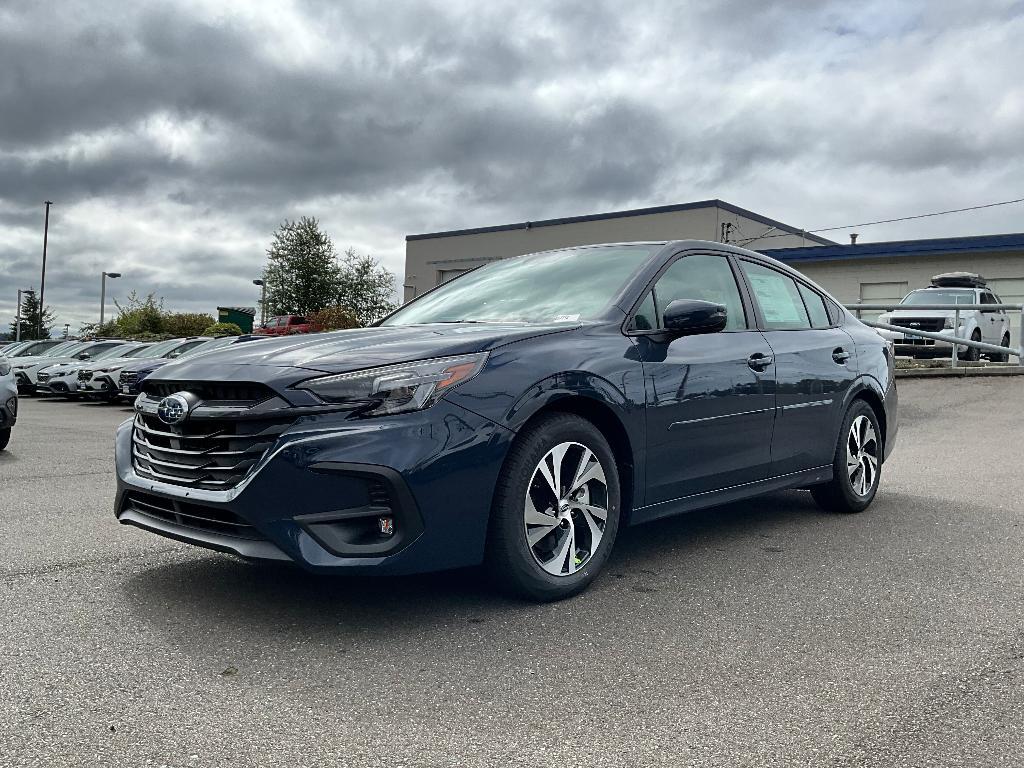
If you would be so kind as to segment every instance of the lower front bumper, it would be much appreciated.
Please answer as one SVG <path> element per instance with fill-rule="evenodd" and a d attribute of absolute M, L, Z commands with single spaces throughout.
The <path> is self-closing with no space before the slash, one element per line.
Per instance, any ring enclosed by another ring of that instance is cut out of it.
<path fill-rule="evenodd" d="M 121 424 L 116 441 L 118 488 L 115 510 L 118 520 L 170 538 L 252 559 L 290 560 L 313 572 L 368 571 L 384 574 L 406 574 L 473 565 L 481 563 L 493 489 L 513 433 L 460 407 L 441 401 L 427 412 L 358 422 L 335 417 L 296 423 L 239 484 L 230 490 L 197 489 L 151 480 L 136 473 L 131 460 L 132 422 Z M 391 534 L 380 532 L 391 525 Z"/>

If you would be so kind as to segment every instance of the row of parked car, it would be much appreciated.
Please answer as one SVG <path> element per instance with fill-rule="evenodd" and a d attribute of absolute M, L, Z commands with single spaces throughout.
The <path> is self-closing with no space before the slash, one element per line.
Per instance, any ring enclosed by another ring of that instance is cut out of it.
<path fill-rule="evenodd" d="M 171 361 L 238 343 L 257 340 L 256 336 L 246 335 L 237 337 L 183 337 L 152 343 L 107 339 L 87 341 L 67 340 L 32 340 L 0 346 L 0 450 L 7 446 L 17 414 L 17 396 L 33 395 L 96 399 L 113 403 L 123 399 L 133 399 L 140 393 L 139 385 L 150 374 Z"/>

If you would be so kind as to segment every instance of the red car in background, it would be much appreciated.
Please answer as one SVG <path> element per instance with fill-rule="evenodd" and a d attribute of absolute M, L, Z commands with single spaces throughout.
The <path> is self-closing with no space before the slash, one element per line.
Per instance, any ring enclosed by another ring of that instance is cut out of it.
<path fill-rule="evenodd" d="M 316 330 L 306 317 L 295 315 L 285 315 L 269 318 L 266 324 L 254 330 L 252 335 L 279 336 L 314 332 Z"/>

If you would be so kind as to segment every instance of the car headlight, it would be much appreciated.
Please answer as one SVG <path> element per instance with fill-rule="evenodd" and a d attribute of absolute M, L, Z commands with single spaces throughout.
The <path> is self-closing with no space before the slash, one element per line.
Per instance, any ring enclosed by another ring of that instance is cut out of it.
<path fill-rule="evenodd" d="M 477 375 L 487 359 L 487 353 L 478 353 L 393 365 L 312 379 L 300 383 L 296 388 L 309 391 L 325 402 L 350 404 L 364 415 L 382 415 L 403 413 L 430 407 L 447 392 Z"/>
<path fill-rule="evenodd" d="M 954 318 L 946 316 L 943 327 L 945 329 L 954 329 Z"/>
<path fill-rule="evenodd" d="M 10 374 L 12 369 L 11 364 L 5 361 L 0 361 L 0 376 L 6 376 Z"/>

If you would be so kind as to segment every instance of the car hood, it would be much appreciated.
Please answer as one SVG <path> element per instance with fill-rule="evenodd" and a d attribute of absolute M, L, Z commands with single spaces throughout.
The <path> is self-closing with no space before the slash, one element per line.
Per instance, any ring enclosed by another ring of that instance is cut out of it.
<path fill-rule="evenodd" d="M 308 335 L 271 338 L 258 344 L 239 344 L 188 359 L 175 362 L 161 373 L 161 377 L 187 378 L 193 376 L 200 378 L 211 368 L 223 370 L 237 366 L 255 366 L 281 368 L 295 368 L 328 373 L 339 373 L 395 363 L 483 351 L 509 343 L 551 333 L 562 332 L 578 327 L 574 324 L 532 325 L 501 323 L 454 323 L 408 326 L 383 326 Z"/>

